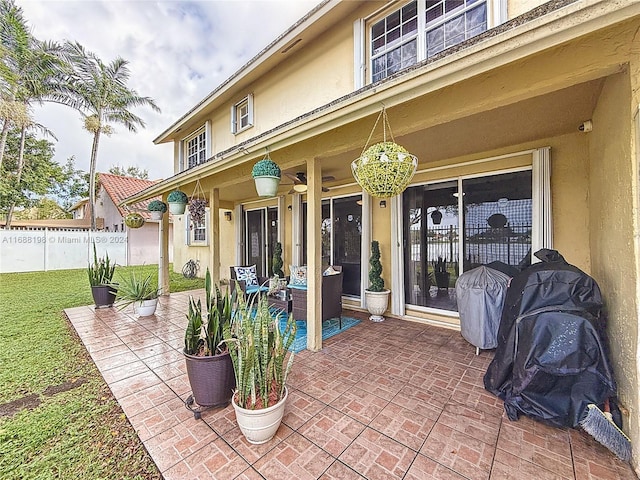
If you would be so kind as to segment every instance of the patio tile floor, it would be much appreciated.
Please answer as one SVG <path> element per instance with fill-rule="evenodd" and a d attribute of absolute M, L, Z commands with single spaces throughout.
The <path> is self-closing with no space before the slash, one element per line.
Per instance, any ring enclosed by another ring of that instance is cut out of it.
<path fill-rule="evenodd" d="M 181 349 L 189 294 L 203 296 L 203 289 L 162 297 L 155 316 L 137 318 L 129 311 L 83 307 L 67 309 L 66 314 L 128 418 L 165 479 L 383 479 L 534 479 L 619 480 L 637 479 L 630 466 L 622 462 L 581 430 L 552 428 L 525 417 L 514 423 L 507 419 L 501 401 L 483 389 L 482 378 L 493 354 L 486 350 L 475 356 L 475 348 L 464 340 L 459 332 L 395 319 L 372 324 L 363 313 L 349 311 L 349 315 L 363 319 L 361 323 L 325 341 L 322 352 L 298 352 L 289 382 L 290 392 L 283 423 L 272 441 L 260 446 L 250 445 L 238 430 L 232 406 L 204 411 L 199 421 L 183 404 L 190 391 Z"/>

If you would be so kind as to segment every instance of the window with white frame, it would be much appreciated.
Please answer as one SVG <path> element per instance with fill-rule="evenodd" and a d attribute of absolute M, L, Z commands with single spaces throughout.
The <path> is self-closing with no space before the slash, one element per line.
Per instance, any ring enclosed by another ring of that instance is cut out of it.
<path fill-rule="evenodd" d="M 249 93 L 249 95 L 233 106 L 231 110 L 231 131 L 235 134 L 240 132 L 252 126 L 253 126 L 253 95 Z"/>
<path fill-rule="evenodd" d="M 205 208 L 205 216 L 203 220 L 197 223 L 192 222 L 190 214 L 186 213 L 186 234 L 185 236 L 187 245 L 196 246 L 208 246 L 208 228 L 209 208 Z"/>
<path fill-rule="evenodd" d="M 371 81 L 376 82 L 400 70 L 432 56 L 448 48 L 487 30 L 491 23 L 498 24 L 504 16 L 504 8 L 498 8 L 504 1 L 500 0 L 413 0 L 381 18 L 377 17 L 369 23 L 369 51 L 371 75 Z M 491 22 L 488 10 L 491 6 L 497 12 L 493 15 L 496 20 Z"/>
<path fill-rule="evenodd" d="M 205 162 L 207 157 L 206 134 L 205 127 L 186 139 L 184 143 L 186 155 L 186 164 L 187 168 L 192 168 Z"/>

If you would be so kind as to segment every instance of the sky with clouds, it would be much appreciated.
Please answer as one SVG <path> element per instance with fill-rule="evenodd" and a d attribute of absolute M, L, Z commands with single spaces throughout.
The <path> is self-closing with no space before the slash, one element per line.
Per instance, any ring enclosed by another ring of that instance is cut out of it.
<path fill-rule="evenodd" d="M 112 166 L 134 166 L 148 170 L 150 179 L 166 178 L 173 174 L 172 146 L 168 144 L 154 145 L 153 140 L 181 116 L 315 6 L 320 0 L 259 0 L 160 1 L 140 0 L 134 1 L 112 0 L 15 0 L 21 8 L 34 36 L 40 40 L 77 41 L 107 64 L 119 56 L 128 61 L 131 75 L 128 86 L 141 95 L 151 97 L 162 111 L 159 115 L 147 107 L 133 110 L 146 122 L 146 128 L 133 135 L 122 126 L 115 126 L 115 133 L 109 137 L 102 136 L 98 154 L 98 171 L 107 171 Z M 92 136 L 83 129 L 80 113 L 64 106 L 47 104 L 34 109 L 35 120 L 55 133 L 57 141 L 49 137 L 55 146 L 55 160 L 62 165 L 74 155 L 76 168 L 88 171 Z"/>

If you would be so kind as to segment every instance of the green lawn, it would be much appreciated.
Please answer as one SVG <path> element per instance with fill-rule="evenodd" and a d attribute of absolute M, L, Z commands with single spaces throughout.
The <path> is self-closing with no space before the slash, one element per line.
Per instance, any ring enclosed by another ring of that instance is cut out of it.
<path fill-rule="evenodd" d="M 93 304 L 86 271 L 82 270 L 0 274 L 0 478 L 4 480 L 15 479 L 157 479 L 161 476 L 116 402 L 85 349 L 62 314 L 64 308 Z M 171 272 L 171 292 L 203 288 L 203 279 L 189 279 Z M 157 273 L 157 265 L 137 267 L 117 267 L 115 279 L 131 270 Z"/>

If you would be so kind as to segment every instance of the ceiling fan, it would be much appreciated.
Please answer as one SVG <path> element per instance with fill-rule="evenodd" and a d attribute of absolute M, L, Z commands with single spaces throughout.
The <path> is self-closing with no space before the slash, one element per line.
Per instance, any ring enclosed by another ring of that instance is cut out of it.
<path fill-rule="evenodd" d="M 286 176 L 290 178 L 293 182 L 293 188 L 287 193 L 291 194 L 296 193 L 303 193 L 307 191 L 307 180 L 305 172 L 296 172 L 295 174 L 284 172 Z M 335 180 L 335 176 L 322 176 L 322 182 L 331 181 Z M 323 186 L 322 189 L 323 192 L 328 192 L 329 188 Z"/>

